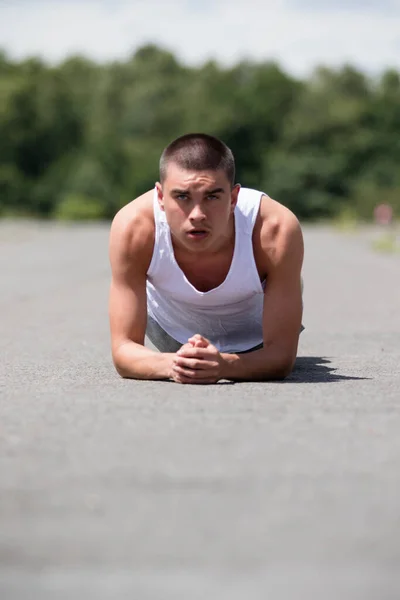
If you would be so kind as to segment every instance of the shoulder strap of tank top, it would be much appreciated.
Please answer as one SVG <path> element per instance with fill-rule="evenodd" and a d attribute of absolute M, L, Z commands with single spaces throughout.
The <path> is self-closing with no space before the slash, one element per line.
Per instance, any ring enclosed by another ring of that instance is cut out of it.
<path fill-rule="evenodd" d="M 246 224 L 246 228 L 248 233 L 252 233 L 254 226 L 259 210 L 261 199 L 263 195 L 267 195 L 261 191 L 248 188 L 241 188 L 238 199 L 238 208 L 239 210 L 245 218 Z"/>
<path fill-rule="evenodd" d="M 165 218 L 165 214 L 160 208 L 158 202 L 157 190 L 155 186 L 153 197 L 153 209 L 155 228 L 155 234 L 153 254 L 147 274 L 150 275 L 154 274 L 158 264 L 158 260 L 160 255 L 160 243 L 162 243 L 161 228 Z"/>

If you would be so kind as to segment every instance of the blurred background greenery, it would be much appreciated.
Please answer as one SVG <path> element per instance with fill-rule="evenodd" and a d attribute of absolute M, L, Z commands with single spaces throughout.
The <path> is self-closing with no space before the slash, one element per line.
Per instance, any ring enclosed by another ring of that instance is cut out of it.
<path fill-rule="evenodd" d="M 15 62 L 0 52 L 0 217 L 14 216 L 66 219 L 111 219 L 121 206 L 153 187 L 158 177 L 158 161 L 163 148 L 178 135 L 190 132 L 206 132 L 221 138 L 230 146 L 236 157 L 238 183 L 264 191 L 293 210 L 301 220 L 341 219 L 372 220 L 374 208 L 379 203 L 389 203 L 398 218 L 400 210 L 400 74 L 390 69 L 373 78 L 347 64 L 339 69 L 319 68 L 307 79 L 299 79 L 287 74 L 277 63 L 244 61 L 226 69 L 211 61 L 196 67 L 185 66 L 172 54 L 152 44 L 142 47 L 125 62 L 99 64 L 78 56 L 69 58 L 55 67 L 35 58 Z"/>

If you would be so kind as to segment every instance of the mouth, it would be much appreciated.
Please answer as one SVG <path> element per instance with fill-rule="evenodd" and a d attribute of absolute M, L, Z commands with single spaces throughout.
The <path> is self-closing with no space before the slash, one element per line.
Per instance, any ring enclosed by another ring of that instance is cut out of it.
<path fill-rule="evenodd" d="M 209 235 L 209 231 L 205 229 L 198 228 L 196 229 L 192 229 L 187 232 L 187 236 L 192 239 L 202 239 L 208 236 Z"/>

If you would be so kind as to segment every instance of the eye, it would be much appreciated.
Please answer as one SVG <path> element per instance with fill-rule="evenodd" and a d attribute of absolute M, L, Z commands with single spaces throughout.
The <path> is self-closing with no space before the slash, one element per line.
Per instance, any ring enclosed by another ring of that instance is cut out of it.
<path fill-rule="evenodd" d="M 189 197 L 185 194 L 180 194 L 175 197 L 179 200 L 185 200 Z"/>
<path fill-rule="evenodd" d="M 218 199 L 218 196 L 214 195 L 215 194 L 211 194 L 206 197 L 211 200 Z"/>

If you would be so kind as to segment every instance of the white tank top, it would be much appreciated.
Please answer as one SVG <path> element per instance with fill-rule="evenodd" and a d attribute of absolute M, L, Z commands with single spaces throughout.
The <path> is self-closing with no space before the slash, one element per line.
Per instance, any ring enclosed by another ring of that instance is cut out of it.
<path fill-rule="evenodd" d="M 241 187 L 234 213 L 235 223 L 235 245 L 230 269 L 223 283 L 207 292 L 198 291 L 187 279 L 175 260 L 170 231 L 165 214 L 159 207 L 156 189 L 154 195 L 155 243 L 151 262 L 147 274 L 147 303 L 148 313 L 169 335 L 182 344 L 186 343 L 191 336 L 198 333 L 207 338 L 222 352 L 240 352 L 261 344 L 263 340 L 262 327 L 263 298 L 265 282 L 261 283 L 253 255 L 252 234 L 261 199 L 263 192 Z"/>

